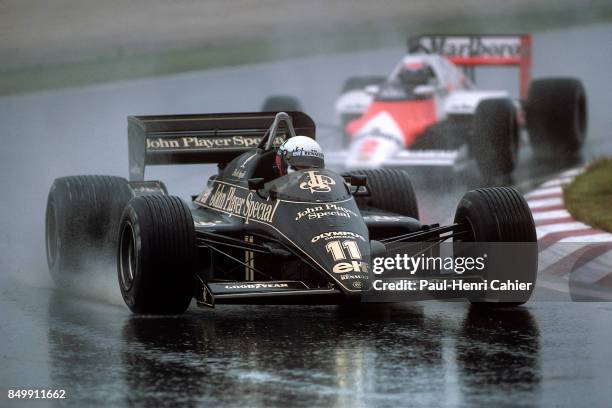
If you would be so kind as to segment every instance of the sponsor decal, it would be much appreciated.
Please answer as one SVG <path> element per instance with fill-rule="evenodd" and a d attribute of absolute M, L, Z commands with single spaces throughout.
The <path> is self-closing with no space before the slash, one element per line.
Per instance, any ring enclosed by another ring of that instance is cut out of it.
<path fill-rule="evenodd" d="M 233 177 L 238 178 L 240 178 L 239 179 L 244 177 L 246 173 L 244 168 L 239 168 L 241 167 L 234 169 L 232 173 L 231 173 Z"/>
<path fill-rule="evenodd" d="M 357 261 L 356 260 L 349 262 L 342 262 L 335 265 L 332 270 L 333 273 L 341 274 L 354 273 L 368 273 L 369 269 L 369 264 L 362 261 Z M 362 278 L 362 276 L 354 276 L 354 277 L 343 275 L 345 276 L 341 276 L 341 280 L 357 278 Z"/>
<path fill-rule="evenodd" d="M 295 220 L 307 219 L 309 220 L 332 216 L 349 218 L 353 217 L 357 217 L 357 214 L 353 211 L 349 209 L 333 203 L 327 203 L 311 207 L 309 207 L 304 210 L 297 213 Z"/>
<path fill-rule="evenodd" d="M 336 184 L 335 180 L 331 177 L 326 175 L 318 174 L 317 171 L 307 171 L 308 177 L 307 175 L 308 180 L 304 181 L 299 185 L 302 190 L 310 190 L 311 193 L 327 192 L 331 192 L 331 186 Z"/>
<path fill-rule="evenodd" d="M 324 157 L 323 153 L 315 149 L 307 150 L 303 148 L 298 148 L 291 152 L 292 157 L 293 156 L 298 156 L 315 157 L 323 159 Z"/>
<path fill-rule="evenodd" d="M 146 149 L 150 151 L 180 150 L 199 149 L 197 150 L 208 149 L 239 148 L 252 148 L 257 146 L 261 141 L 262 137 L 258 136 L 246 136 L 237 135 L 233 136 L 192 136 L 170 137 L 150 137 L 146 139 Z M 274 145 L 279 146 L 284 140 L 284 136 L 277 136 L 274 140 Z"/>
<path fill-rule="evenodd" d="M 507 58 L 513 58 L 520 57 L 523 51 L 521 45 L 521 36 L 498 37 L 492 36 L 488 37 L 468 36 L 463 37 L 459 36 L 446 37 L 444 36 L 433 36 L 431 37 L 423 37 L 411 45 L 411 52 L 418 51 L 433 54 L 439 54 L 451 57 L 467 58 L 472 57 Z"/>
<path fill-rule="evenodd" d="M 196 198 L 196 200 L 195 201 L 202 204 L 205 204 L 209 197 L 212 190 L 213 189 L 208 189 L 204 191 Z"/>
<path fill-rule="evenodd" d="M 347 239 L 343 240 L 334 240 L 325 244 L 326 249 L 336 263 L 332 268 L 332 272 L 340 274 L 361 273 L 368 273 L 369 269 L 369 264 L 365 262 L 361 261 L 362 255 L 358 245 L 356 241 L 351 239 Z M 359 276 L 351 277 L 348 275 L 341 276 L 341 280 L 357 278 L 361 278 Z"/>
<path fill-rule="evenodd" d="M 361 281 L 356 281 L 352 283 L 352 286 L 357 289 L 362 289 L 363 287 L 363 282 Z"/>
<path fill-rule="evenodd" d="M 339 277 L 341 281 L 348 280 L 360 280 L 360 281 L 367 278 L 362 275 L 356 275 L 348 273 L 341 275 Z"/>
<path fill-rule="evenodd" d="M 325 241 L 335 238 L 355 238 L 365 242 L 365 238 L 361 235 L 353 232 L 347 231 L 333 231 L 331 232 L 325 232 L 315 236 L 311 239 L 311 243 L 314 243 L 322 239 Z"/>
<path fill-rule="evenodd" d="M 283 288 L 289 288 L 288 283 L 241 283 L 237 284 L 228 284 L 223 287 L 226 289 L 260 289 Z"/>
<path fill-rule="evenodd" d="M 245 167 L 249 162 L 252 159 L 256 156 L 257 156 L 257 153 L 253 153 L 253 154 L 243 159 L 241 164 L 233 170 L 231 174 L 233 177 L 241 179 L 242 178 L 246 175 L 246 171 Z"/>
<path fill-rule="evenodd" d="M 273 219 L 278 205 L 278 201 L 273 204 L 266 203 L 258 200 L 253 192 L 246 193 L 245 190 L 219 183 L 216 183 L 210 192 L 201 196 L 205 198 L 205 202 L 198 199 L 198 202 L 211 208 L 221 210 L 231 214 L 246 218 L 246 222 L 251 219 L 263 222 L 271 223 Z"/>

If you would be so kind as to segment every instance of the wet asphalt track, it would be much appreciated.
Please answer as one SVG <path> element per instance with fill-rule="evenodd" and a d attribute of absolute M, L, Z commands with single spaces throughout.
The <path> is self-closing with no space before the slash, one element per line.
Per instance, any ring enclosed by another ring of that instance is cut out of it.
<path fill-rule="evenodd" d="M 350 310 L 334 307 L 223 307 L 213 311 L 193 309 L 180 318 L 133 317 L 122 304 L 112 268 L 101 267 L 91 271 L 98 279 L 79 294 L 62 294 L 53 288 L 46 270 L 43 239 L 43 218 L 46 194 L 53 177 L 82 173 L 127 174 L 126 114 L 181 113 L 257 110 L 267 94 L 284 93 L 300 95 L 305 108 L 320 124 L 335 124 L 331 105 L 346 75 L 388 72 L 401 54 L 401 48 L 310 58 L 11 97 L 0 98 L 0 172 L 2 179 L 0 246 L 0 405 L 6 405 L 6 388 L 66 388 L 72 405 L 141 405 L 164 404 L 249 406 L 476 405 L 608 406 L 612 396 L 611 303 L 568 303 L 567 294 L 540 290 L 526 308 L 483 314 L 463 303 L 430 303 Z M 610 79 L 612 26 L 591 27 L 535 35 L 534 75 L 580 75 L 589 95 L 591 127 L 584 156 L 589 158 L 612 152 L 609 108 L 612 92 Z M 426 180 L 418 180 L 420 207 L 427 221 L 448 219 L 463 191 L 479 183 L 471 175 L 467 180 L 439 181 L 433 190 Z M 186 196 L 203 183 L 212 167 L 190 166 L 186 168 L 157 168 L 147 174 L 164 179 L 173 193 Z M 526 189 L 535 180 L 573 164 L 535 162 L 525 149 L 515 182 Z M 512 75 L 489 70 L 480 74 L 480 85 L 516 85 Z M 328 149 L 338 145 L 328 127 L 320 126 L 321 139 Z"/>

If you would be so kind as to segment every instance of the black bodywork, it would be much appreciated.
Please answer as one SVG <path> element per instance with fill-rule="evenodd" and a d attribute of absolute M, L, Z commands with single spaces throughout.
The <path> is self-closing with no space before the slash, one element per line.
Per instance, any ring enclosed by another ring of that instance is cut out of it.
<path fill-rule="evenodd" d="M 389 245 L 405 242 L 438 242 L 466 232 L 457 223 L 443 228 L 436 225 L 422 225 L 417 219 L 375 210 L 359 208 L 354 197 L 368 192 L 364 177 L 342 176 L 326 169 L 302 170 L 279 176 L 274 164 L 275 149 L 285 138 L 298 134 L 315 138 L 315 126 L 311 118 L 301 112 L 216 115 L 144 116 L 129 118 L 130 176 L 132 185 L 143 182 L 145 165 L 150 164 L 200 163 L 218 163 L 218 175 L 212 176 L 203 192 L 192 197 L 192 214 L 199 251 L 198 286 L 196 297 L 200 305 L 212 306 L 223 303 L 307 303 L 334 304 L 360 300 L 362 294 L 370 289 L 371 257 L 383 255 Z"/>

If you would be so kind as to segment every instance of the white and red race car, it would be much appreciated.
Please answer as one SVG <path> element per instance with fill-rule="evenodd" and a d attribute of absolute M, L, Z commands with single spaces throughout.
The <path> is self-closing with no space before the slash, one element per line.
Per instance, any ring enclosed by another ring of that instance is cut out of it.
<path fill-rule="evenodd" d="M 341 121 L 346 150 L 329 156 L 325 161 L 353 168 L 374 168 L 384 166 L 451 166 L 458 169 L 470 159 L 475 159 L 482 173 L 492 177 L 510 174 L 516 165 L 522 129 L 526 129 L 535 154 L 552 156 L 576 154 L 584 142 L 587 124 L 587 109 L 585 92 L 581 82 L 573 78 L 553 78 L 530 80 L 531 56 L 531 35 L 462 36 L 428 35 L 409 39 L 408 52 L 388 77 L 355 77 L 347 80 L 335 107 Z M 480 90 L 474 84 L 475 68 L 482 66 L 500 66 L 519 67 L 520 99 L 513 99 L 507 90 Z"/>

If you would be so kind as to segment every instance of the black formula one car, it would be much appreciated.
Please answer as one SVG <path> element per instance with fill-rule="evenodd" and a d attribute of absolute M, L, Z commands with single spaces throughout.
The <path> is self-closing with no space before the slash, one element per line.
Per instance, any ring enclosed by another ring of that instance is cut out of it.
<path fill-rule="evenodd" d="M 96 259 L 116 259 L 120 289 L 126 304 L 134 313 L 163 314 L 184 312 L 195 296 L 198 305 L 213 307 L 217 304 L 336 304 L 356 302 L 372 291 L 372 260 L 404 245 L 424 242 L 430 249 L 447 240 L 458 242 L 535 242 L 535 230 L 531 213 L 523 197 L 513 188 L 499 187 L 469 191 L 459 203 L 453 223 L 445 226 L 424 224 L 419 221 L 415 195 L 406 172 L 391 169 L 365 170 L 340 175 L 326 169 L 302 170 L 279 176 L 274 165 L 276 147 L 286 139 L 297 134 L 315 138 L 315 126 L 311 118 L 301 112 L 251 113 L 128 117 L 130 181 L 115 176 L 72 176 L 55 179 L 49 193 L 46 215 L 46 250 L 51 275 L 60 287 L 68 286 Z M 188 204 L 179 197 L 168 195 L 163 182 L 144 180 L 146 164 L 218 163 L 218 173 L 210 178 L 203 191 Z M 519 273 L 535 282 L 538 249 Z M 513 303 L 524 303 L 531 296 L 529 290 Z M 471 301 L 491 300 L 478 297 Z"/>

